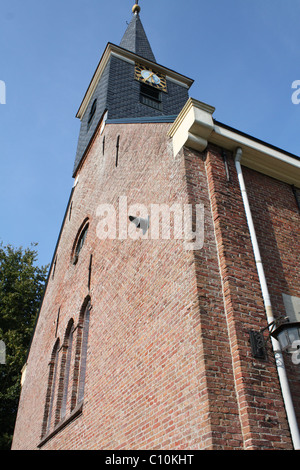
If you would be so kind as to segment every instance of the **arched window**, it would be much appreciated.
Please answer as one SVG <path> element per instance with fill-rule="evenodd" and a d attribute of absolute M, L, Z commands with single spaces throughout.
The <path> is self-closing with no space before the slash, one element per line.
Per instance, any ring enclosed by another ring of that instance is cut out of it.
<path fill-rule="evenodd" d="M 70 320 L 70 321 L 67 328 L 66 337 L 67 335 L 66 341 L 67 343 L 66 360 L 64 378 L 64 384 L 62 401 L 61 410 L 61 419 L 62 417 L 63 419 L 66 414 L 67 410 L 67 404 L 69 387 L 70 371 L 72 352 L 73 336 L 74 328 L 74 324 L 73 320 Z"/>
<path fill-rule="evenodd" d="M 76 264 L 78 260 L 79 256 L 79 254 L 85 242 L 89 226 L 88 219 L 85 219 L 84 223 L 82 224 L 80 229 L 75 240 L 75 243 L 73 249 L 73 256 L 72 258 L 73 264 Z"/>
<path fill-rule="evenodd" d="M 57 399 L 56 409 L 55 416 L 55 425 L 57 425 L 66 414 L 66 410 L 68 394 L 69 384 L 70 367 L 72 351 L 72 341 L 73 337 L 74 325 L 73 319 L 71 319 L 68 324 L 65 335 L 61 350 L 60 373 L 58 386 Z"/>
<path fill-rule="evenodd" d="M 69 320 L 65 333 L 62 345 L 60 345 L 60 340 L 57 339 L 53 348 L 49 365 L 48 381 L 42 426 L 41 439 L 47 439 L 52 432 L 56 432 L 60 425 L 68 421 L 68 415 L 78 406 L 82 404 L 84 395 L 86 372 L 88 343 L 90 312 L 92 307 L 90 296 L 86 296 L 80 311 L 78 324 L 75 327 L 73 319 Z M 54 403 L 56 399 L 56 407 L 54 413 Z"/>
<path fill-rule="evenodd" d="M 71 407 L 71 411 L 78 405 L 83 401 L 84 395 L 85 383 L 86 371 L 87 351 L 88 345 L 89 323 L 90 318 L 91 302 L 90 296 L 87 296 L 82 306 L 80 314 L 78 326 L 76 346 L 74 366 L 73 386 L 72 390 Z"/>
<path fill-rule="evenodd" d="M 52 351 L 51 357 L 49 365 L 48 381 L 45 404 L 43 421 L 42 428 L 42 438 L 49 432 L 51 423 L 52 414 L 54 399 L 54 397 L 56 382 L 58 359 L 59 345 L 60 343 L 58 338 Z"/>

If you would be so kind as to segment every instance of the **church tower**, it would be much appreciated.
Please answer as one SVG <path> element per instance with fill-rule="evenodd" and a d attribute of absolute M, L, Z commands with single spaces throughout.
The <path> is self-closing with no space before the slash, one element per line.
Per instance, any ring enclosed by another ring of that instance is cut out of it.
<path fill-rule="evenodd" d="M 164 122 L 174 120 L 188 99 L 188 90 L 194 81 L 157 63 L 139 16 L 140 8 L 137 3 L 133 8 L 133 15 L 119 46 L 108 43 L 76 116 L 81 120 L 81 127 L 74 168 L 74 176 L 87 150 L 88 145 L 100 123 L 105 121 L 112 122 L 131 122 L 135 121 L 140 122 Z"/>
<path fill-rule="evenodd" d="M 108 43 L 77 112 L 81 124 L 73 173 L 74 182 L 54 254 L 43 299 L 22 377 L 22 387 L 12 449 L 73 450 L 213 449 L 219 450 L 299 449 L 300 393 L 299 357 L 280 345 L 275 333 L 286 331 L 288 316 L 296 334 L 300 332 L 299 215 L 300 161 L 298 157 L 232 128 L 214 119 L 214 107 L 188 96 L 193 80 L 157 62 L 142 24 L 138 2 L 133 7 L 131 20 L 119 46 Z"/>

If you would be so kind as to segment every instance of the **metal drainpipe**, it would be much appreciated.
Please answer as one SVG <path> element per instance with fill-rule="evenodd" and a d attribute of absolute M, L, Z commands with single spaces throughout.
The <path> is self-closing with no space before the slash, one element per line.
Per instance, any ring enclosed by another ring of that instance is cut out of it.
<path fill-rule="evenodd" d="M 260 253 L 248 198 L 241 166 L 242 148 L 236 149 L 235 164 L 238 176 L 239 183 L 244 205 L 246 216 L 251 238 L 255 259 L 265 307 L 268 325 L 274 320 L 271 302 Z M 300 435 L 291 395 L 282 353 L 279 342 L 275 338 L 271 337 L 272 344 L 280 383 L 288 421 L 292 439 L 295 450 L 300 450 Z"/>

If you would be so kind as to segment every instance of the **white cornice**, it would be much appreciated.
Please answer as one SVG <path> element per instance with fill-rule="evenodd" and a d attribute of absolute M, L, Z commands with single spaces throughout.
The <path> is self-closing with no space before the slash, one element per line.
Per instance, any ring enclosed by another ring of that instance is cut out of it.
<path fill-rule="evenodd" d="M 190 147 L 198 151 L 204 151 L 209 142 L 234 152 L 238 146 L 243 149 L 243 157 L 241 163 L 245 166 L 290 184 L 300 187 L 300 159 L 270 145 L 225 126 L 220 123 L 215 123 L 212 117 L 214 108 L 206 104 L 190 98 L 169 130 L 168 135 L 172 138 L 174 155 L 175 156 L 183 146 Z"/>
<path fill-rule="evenodd" d="M 170 129 L 168 135 L 173 138 L 173 142 L 174 154 L 176 155 L 183 145 L 189 146 L 199 151 L 203 151 L 207 145 L 207 139 L 210 135 L 214 127 L 212 116 L 215 108 L 194 99 L 190 98 L 187 102 Z"/>
<path fill-rule="evenodd" d="M 193 80 L 170 69 L 151 61 L 120 47 L 110 43 L 108 43 L 91 81 L 84 97 L 76 115 L 77 118 L 82 119 L 91 98 L 105 69 L 106 65 L 112 55 L 132 64 L 140 63 L 166 76 L 169 80 L 181 85 L 188 89 L 193 85 Z"/>

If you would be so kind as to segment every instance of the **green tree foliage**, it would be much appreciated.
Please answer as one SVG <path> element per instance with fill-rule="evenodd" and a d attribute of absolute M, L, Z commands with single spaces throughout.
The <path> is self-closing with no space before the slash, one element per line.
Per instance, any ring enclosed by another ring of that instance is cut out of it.
<path fill-rule="evenodd" d="M 36 264 L 37 257 L 36 244 L 33 244 L 31 248 L 15 248 L 10 245 L 4 247 L 1 242 L 0 247 L 0 341 L 4 342 L 6 351 L 5 364 L 0 363 L 0 450 L 6 450 L 10 449 L 20 394 L 20 386 L 21 370 L 25 362 L 32 335 L 37 314 L 42 300 L 47 274 L 48 266 L 39 268 Z"/>

